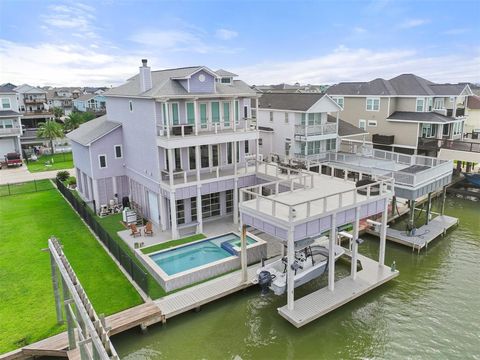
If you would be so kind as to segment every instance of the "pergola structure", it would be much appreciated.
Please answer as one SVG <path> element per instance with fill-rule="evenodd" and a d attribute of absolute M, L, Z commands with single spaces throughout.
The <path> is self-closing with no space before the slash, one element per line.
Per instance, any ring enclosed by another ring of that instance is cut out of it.
<path fill-rule="evenodd" d="M 288 180 L 279 180 L 250 187 L 241 190 L 240 214 L 242 224 L 250 226 L 265 232 L 287 245 L 287 306 L 279 309 L 280 314 L 298 327 L 302 326 L 398 275 L 397 271 L 385 266 L 385 247 L 389 199 L 393 194 L 393 180 L 386 177 L 358 188 L 353 181 L 316 174 L 307 181 L 302 176 Z M 319 237 L 325 232 L 329 233 L 328 288 L 319 290 L 298 300 L 294 299 L 294 279 L 295 243 L 304 239 Z M 380 230 L 380 246 L 378 262 L 358 254 L 358 242 L 359 220 L 381 214 Z M 351 247 L 347 252 L 352 261 L 350 277 L 335 282 L 335 258 L 334 247 L 338 234 L 338 228 L 347 224 L 353 224 L 353 234 L 351 234 Z M 362 270 L 357 272 L 357 258 L 362 264 Z"/>

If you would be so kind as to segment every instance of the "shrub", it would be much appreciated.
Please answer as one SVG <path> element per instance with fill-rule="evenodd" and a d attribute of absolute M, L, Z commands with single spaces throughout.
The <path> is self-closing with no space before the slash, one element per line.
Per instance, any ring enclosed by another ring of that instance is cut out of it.
<path fill-rule="evenodd" d="M 62 181 L 62 182 L 67 180 L 70 176 L 69 172 L 67 171 L 61 171 L 57 172 L 56 178 L 61 181 Z"/>
<path fill-rule="evenodd" d="M 71 186 L 76 185 L 77 181 L 76 183 L 76 178 L 72 176 L 70 176 L 67 181 L 68 185 L 69 185 Z"/>

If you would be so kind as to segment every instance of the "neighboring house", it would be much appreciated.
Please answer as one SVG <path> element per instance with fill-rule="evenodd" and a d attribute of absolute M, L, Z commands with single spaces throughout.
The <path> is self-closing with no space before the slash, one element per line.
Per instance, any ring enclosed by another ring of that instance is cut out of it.
<path fill-rule="evenodd" d="M 124 84 L 105 92 L 107 115 L 90 121 L 67 135 L 71 140 L 79 193 L 86 201 L 95 200 L 97 205 L 105 204 L 117 194 L 119 198 L 128 195 L 132 203 L 143 215 L 163 230 L 170 230 L 172 238 L 177 238 L 184 227 L 202 233 L 203 221 L 233 215 L 234 221 L 238 222 L 238 189 L 255 184 L 260 181 L 256 175 L 256 166 L 249 166 L 253 159 L 255 165 L 258 132 L 251 124 L 251 107 L 257 94 L 243 81 L 234 79 L 236 75 L 222 70 L 217 73 L 204 66 L 200 66 L 154 71 L 147 66 L 147 61 L 143 60 L 139 73 Z"/>
<path fill-rule="evenodd" d="M 462 138 L 463 129 L 465 118 L 465 108 L 466 98 L 472 94 L 468 84 L 437 84 L 412 74 L 403 74 L 389 80 L 377 79 L 367 82 L 347 82 L 334 85 L 328 88 L 327 92 L 343 109 L 341 115 L 342 119 L 369 132 L 368 140 L 371 140 L 375 148 L 411 154 L 423 153 L 435 156 L 438 150 L 435 140 L 446 139 L 454 140 Z"/>
<path fill-rule="evenodd" d="M 83 93 L 86 94 L 93 94 L 100 95 L 104 93 L 108 88 L 106 87 L 86 87 L 83 89 Z"/>
<path fill-rule="evenodd" d="M 476 133 L 480 133 L 480 96 L 476 95 L 472 95 L 468 97 L 467 102 L 466 112 L 467 118 L 464 131 L 466 133 L 470 133 L 474 132 Z"/>
<path fill-rule="evenodd" d="M 260 93 L 323 93 L 329 87 L 326 85 L 301 85 L 298 83 L 293 84 L 295 85 L 291 85 L 284 83 L 274 85 L 253 85 L 252 88 Z"/>
<path fill-rule="evenodd" d="M 106 108 L 106 99 L 104 95 L 88 94 L 84 94 L 78 98 L 73 100 L 73 105 L 75 109 L 81 112 L 85 112 L 87 111 L 96 113 L 100 112 L 104 112 Z"/>
<path fill-rule="evenodd" d="M 316 94 L 296 93 L 265 93 L 260 97 L 257 121 L 260 133 L 259 150 L 266 160 L 294 161 L 302 164 L 305 168 L 317 171 L 319 163 L 325 160 L 328 153 L 337 151 L 342 137 L 346 138 L 366 134 L 363 130 L 342 121 L 337 117 L 342 108 L 327 95 L 320 93 Z M 332 112 L 335 116 L 327 115 Z"/>
<path fill-rule="evenodd" d="M 53 117 L 52 113 L 47 110 L 46 106 L 48 106 L 47 97 L 47 91 L 26 84 L 18 86 L 14 89 L 18 95 L 18 101 L 19 111 L 23 114 L 22 121 L 22 125 L 27 129 L 36 129 L 39 124 Z"/>
<path fill-rule="evenodd" d="M 70 89 L 66 88 L 59 89 L 52 89 L 47 91 L 47 95 L 48 109 L 51 111 L 53 107 L 60 108 L 63 110 L 65 116 L 68 116 L 72 112 L 73 108 L 73 95 Z"/>
<path fill-rule="evenodd" d="M 12 87 L 6 86 L 0 86 L 0 161 L 2 161 L 5 154 L 12 152 L 17 152 L 21 153 L 20 138 L 22 133 L 21 120 L 21 115 L 18 111 L 18 107 L 17 94 Z"/>

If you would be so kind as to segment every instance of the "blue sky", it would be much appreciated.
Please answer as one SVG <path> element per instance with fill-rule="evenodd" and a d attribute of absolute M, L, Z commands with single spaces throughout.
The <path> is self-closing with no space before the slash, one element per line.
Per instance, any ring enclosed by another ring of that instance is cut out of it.
<path fill-rule="evenodd" d="M 389 78 L 401 73 L 412 72 L 437 82 L 480 81 L 480 1 L 352 1 L 137 1 L 89 0 L 75 1 L 22 1 L 0 0 L 0 82 L 60 85 L 115 85 L 136 73 L 141 58 L 147 58 L 153 69 L 193 65 L 206 65 L 213 69 L 224 68 L 235 72 L 251 84 L 288 82 L 315 83 L 368 80 L 378 77 Z"/>

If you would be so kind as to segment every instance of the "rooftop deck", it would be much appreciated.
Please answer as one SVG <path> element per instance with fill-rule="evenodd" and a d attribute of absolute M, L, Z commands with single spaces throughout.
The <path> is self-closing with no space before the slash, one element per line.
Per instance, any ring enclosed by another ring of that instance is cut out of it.
<path fill-rule="evenodd" d="M 357 257 L 362 266 L 362 270 L 358 271 L 355 280 L 350 276 L 335 282 L 335 287 L 334 291 L 330 291 L 327 287 L 320 289 L 295 301 L 293 310 L 289 310 L 287 305 L 278 308 L 279 314 L 291 323 L 298 328 L 303 326 L 313 321 L 362 295 L 399 275 L 399 271 L 391 271 L 390 268 L 364 256 L 358 254 Z"/>

